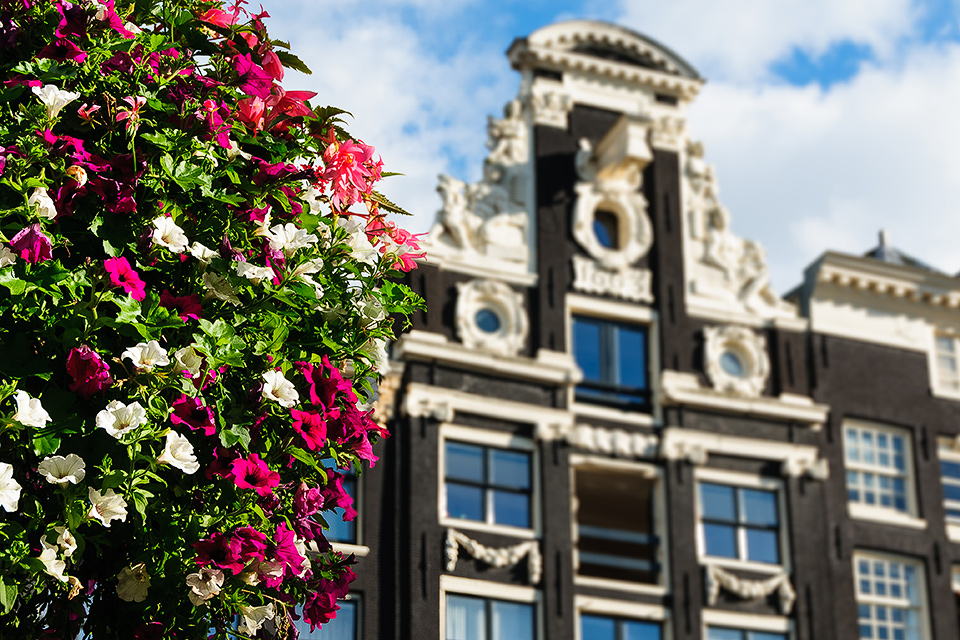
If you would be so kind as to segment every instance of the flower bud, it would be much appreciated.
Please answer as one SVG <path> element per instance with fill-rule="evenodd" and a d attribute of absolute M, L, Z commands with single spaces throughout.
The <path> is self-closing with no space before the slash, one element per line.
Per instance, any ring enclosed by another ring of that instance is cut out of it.
<path fill-rule="evenodd" d="M 82 188 L 88 181 L 86 170 L 82 167 L 78 165 L 71 165 L 65 171 L 66 175 L 74 179 Z"/>

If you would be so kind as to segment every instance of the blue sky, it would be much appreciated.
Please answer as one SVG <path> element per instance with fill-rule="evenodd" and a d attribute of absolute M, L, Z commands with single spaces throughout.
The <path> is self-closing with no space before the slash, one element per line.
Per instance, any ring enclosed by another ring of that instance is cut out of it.
<path fill-rule="evenodd" d="M 273 36 L 288 40 L 315 71 L 310 77 L 287 76 L 284 86 L 319 91 L 318 102 L 336 104 L 355 113 L 352 132 L 378 148 L 389 168 L 407 174 L 389 181 L 383 190 L 417 214 L 408 226 L 426 231 L 440 202 L 435 192 L 437 172 L 468 180 L 477 180 L 484 155 L 486 114 L 497 114 L 516 93 L 518 80 L 503 54 L 513 39 L 559 19 L 586 18 L 618 22 L 656 39 L 689 60 L 708 81 L 689 113 L 688 130 L 706 145 L 706 160 L 716 167 L 723 202 L 732 213 L 734 230 L 766 246 L 775 288 L 783 292 L 799 282 L 803 268 L 827 249 L 862 253 L 875 245 L 878 229 L 887 227 L 896 246 L 949 273 L 960 271 L 960 205 L 960 0 L 941 0 L 561 0 L 266 0 Z"/>

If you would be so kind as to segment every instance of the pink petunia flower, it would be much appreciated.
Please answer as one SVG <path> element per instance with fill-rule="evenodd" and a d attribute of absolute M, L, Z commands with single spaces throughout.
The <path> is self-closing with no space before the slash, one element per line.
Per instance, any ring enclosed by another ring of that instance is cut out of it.
<path fill-rule="evenodd" d="M 237 458 L 231 462 L 231 473 L 238 488 L 254 489 L 261 496 L 268 495 L 273 489 L 279 485 L 280 477 L 279 473 L 271 470 L 263 460 L 256 454 L 250 454 L 249 458 Z"/>
<path fill-rule="evenodd" d="M 122 257 L 117 257 L 104 260 L 104 266 L 111 279 L 113 286 L 122 288 L 127 293 L 131 295 L 136 301 L 142 301 L 145 297 L 145 283 L 141 280 L 139 276 L 132 268 L 126 258 Z"/>
<path fill-rule="evenodd" d="M 122 99 L 131 107 L 121 109 L 116 115 L 116 121 L 118 122 L 126 120 L 126 131 L 135 133 L 139 126 L 140 120 L 140 110 L 145 104 L 147 99 L 142 96 L 127 96 Z"/>
<path fill-rule="evenodd" d="M 337 368 L 330 363 L 328 356 L 324 355 L 319 366 L 306 362 L 297 362 L 296 366 L 306 379 L 309 385 L 309 394 L 311 403 L 324 409 L 328 417 L 335 417 L 338 412 L 335 407 L 337 399 L 342 399 L 349 403 L 356 403 L 358 399 L 352 388 L 351 382 L 345 379 Z"/>
<path fill-rule="evenodd" d="M 213 410 L 205 406 L 199 398 L 194 398 L 184 395 L 173 403 L 173 411 L 170 415 L 171 422 L 177 425 L 186 426 L 193 430 L 203 430 L 204 435 L 215 435 L 216 427 Z"/>
<path fill-rule="evenodd" d="M 67 358 L 66 367 L 73 380 L 69 385 L 69 389 L 79 394 L 85 398 L 88 398 L 113 384 L 113 379 L 110 374 L 109 365 L 93 350 L 83 344 L 80 348 L 73 348 Z"/>
<path fill-rule="evenodd" d="M 202 308 L 199 296 L 195 294 L 179 297 L 173 296 L 170 291 L 165 289 L 161 294 L 159 303 L 162 307 L 176 310 L 184 322 L 190 319 L 197 320 L 201 318 Z"/>
<path fill-rule="evenodd" d="M 10 243 L 12 251 L 22 259 L 32 264 L 46 261 L 52 259 L 52 244 L 49 238 L 43 232 L 39 224 L 33 224 L 19 232 L 13 237 Z"/>
<path fill-rule="evenodd" d="M 323 415 L 315 412 L 309 412 L 292 409 L 291 413 L 293 420 L 293 429 L 301 435 L 307 446 L 312 451 L 321 447 L 326 443 L 327 431 L 326 421 Z"/>

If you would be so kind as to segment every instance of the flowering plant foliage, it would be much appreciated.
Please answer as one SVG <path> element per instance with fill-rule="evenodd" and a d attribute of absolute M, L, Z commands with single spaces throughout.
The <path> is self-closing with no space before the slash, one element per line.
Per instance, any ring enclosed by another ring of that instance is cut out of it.
<path fill-rule="evenodd" d="M 345 471 L 377 460 L 371 445 L 388 434 L 367 409 L 395 319 L 410 313 L 421 301 L 394 278 L 414 267 L 418 240 L 383 217 L 397 208 L 373 189 L 384 173 L 373 148 L 344 132 L 340 109 L 310 106 L 315 93 L 282 89 L 284 67 L 306 70 L 263 26 L 267 14 L 205 0 L 0 0 L 0 508 L 0 625 L 2 637 L 67 638 L 177 638 L 295 636 L 296 606 L 312 627 L 330 621 L 354 576 L 346 559 L 324 539 L 325 518 L 356 515 L 342 485 Z"/>

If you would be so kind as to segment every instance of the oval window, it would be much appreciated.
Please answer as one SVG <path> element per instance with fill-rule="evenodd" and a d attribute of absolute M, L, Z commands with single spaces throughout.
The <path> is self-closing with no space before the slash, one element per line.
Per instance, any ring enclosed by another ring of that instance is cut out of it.
<path fill-rule="evenodd" d="M 594 232 L 600 245 L 608 249 L 612 249 L 616 250 L 620 249 L 619 228 L 619 219 L 617 215 L 609 210 L 596 210 L 594 214 L 593 226 Z"/>
<path fill-rule="evenodd" d="M 745 377 L 745 368 L 740 356 L 734 352 L 728 350 L 723 353 L 720 358 L 720 365 L 723 371 L 729 375 L 734 377 L 741 378 Z"/>
<path fill-rule="evenodd" d="M 476 325 L 484 332 L 489 333 L 496 333 L 500 328 L 501 324 L 500 317 L 492 310 L 485 308 L 478 311 L 475 316 Z"/>

